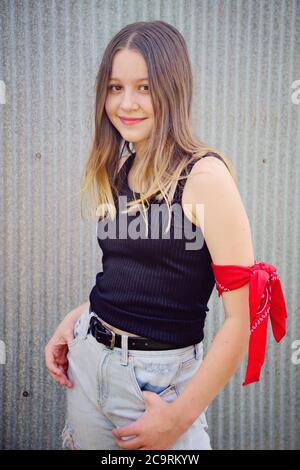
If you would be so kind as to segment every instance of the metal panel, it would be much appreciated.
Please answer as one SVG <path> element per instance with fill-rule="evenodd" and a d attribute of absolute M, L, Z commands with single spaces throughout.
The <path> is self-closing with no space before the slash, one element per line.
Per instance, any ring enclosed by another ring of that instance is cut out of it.
<path fill-rule="evenodd" d="M 237 173 L 240 192 L 251 223 L 256 259 L 276 265 L 286 297 L 289 315 L 287 337 L 277 346 L 269 331 L 267 358 L 260 383 L 241 388 L 246 362 L 209 408 L 207 415 L 213 449 L 299 449 L 300 423 L 299 410 L 300 370 L 295 349 L 300 338 L 300 307 L 297 293 L 300 283 L 299 243 L 300 159 L 299 93 L 295 87 L 300 79 L 300 1 L 266 0 L 148 1 L 46 0 L 16 1 L 2 0 L 0 4 L 0 144 L 1 264 L 0 289 L 2 301 L 0 315 L 0 447 L 7 449 L 59 449 L 64 415 L 64 393 L 47 374 L 44 364 L 44 346 L 58 323 L 69 310 L 87 300 L 97 272 L 101 270 L 101 256 L 96 241 L 94 224 L 80 220 L 79 194 L 81 172 L 91 144 L 94 106 L 94 84 L 102 53 L 109 39 L 124 25 L 135 21 L 161 19 L 176 26 L 186 38 L 194 71 L 194 97 L 193 122 L 198 136 L 223 151 L 232 161 Z M 206 351 L 223 319 L 222 304 L 215 290 L 209 304 L 205 343 Z"/>

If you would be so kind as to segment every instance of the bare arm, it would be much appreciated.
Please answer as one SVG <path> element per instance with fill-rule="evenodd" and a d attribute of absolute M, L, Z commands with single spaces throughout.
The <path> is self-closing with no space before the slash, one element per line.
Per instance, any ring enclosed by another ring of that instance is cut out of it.
<path fill-rule="evenodd" d="M 199 221 L 202 230 L 214 264 L 234 264 L 248 266 L 254 264 L 254 259 L 249 222 L 236 185 L 224 164 L 220 161 L 213 157 L 208 157 L 195 164 L 189 182 L 189 189 L 193 195 L 193 204 L 204 203 L 204 223 Z M 171 405 L 183 430 L 187 430 L 194 421 L 207 407 L 222 389 L 239 367 L 248 347 L 250 331 L 249 298 L 249 283 L 241 288 L 222 294 L 225 317 L 225 321 L 217 333 L 198 371 L 180 396 Z"/>
<path fill-rule="evenodd" d="M 74 339 L 74 327 L 77 320 L 80 316 L 89 306 L 90 302 L 88 300 L 87 302 L 71 310 L 63 319 L 56 329 L 53 335 L 45 347 L 45 362 L 50 374 L 57 383 L 71 387 L 72 385 L 67 375 L 68 365 L 67 355 L 68 351 L 68 343 Z"/>
<path fill-rule="evenodd" d="M 68 318 L 68 319 L 76 321 L 83 312 L 89 307 L 90 303 L 88 300 L 86 303 L 82 304 L 79 306 L 70 311 L 66 316 L 65 319 Z"/>

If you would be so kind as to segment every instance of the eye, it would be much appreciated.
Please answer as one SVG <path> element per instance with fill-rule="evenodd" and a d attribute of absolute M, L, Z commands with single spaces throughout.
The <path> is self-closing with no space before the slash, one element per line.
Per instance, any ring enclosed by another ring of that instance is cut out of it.
<path fill-rule="evenodd" d="M 108 88 L 109 90 L 114 91 L 120 91 L 118 90 L 113 90 L 114 87 L 118 88 L 122 88 L 121 86 L 117 85 L 110 85 Z M 142 87 L 146 87 L 148 89 L 143 91 L 149 91 L 149 86 L 147 85 L 141 85 L 140 88 Z"/>
<path fill-rule="evenodd" d="M 111 85 L 107 88 L 109 88 L 109 90 L 111 90 L 115 87 L 119 87 L 116 85 Z"/>

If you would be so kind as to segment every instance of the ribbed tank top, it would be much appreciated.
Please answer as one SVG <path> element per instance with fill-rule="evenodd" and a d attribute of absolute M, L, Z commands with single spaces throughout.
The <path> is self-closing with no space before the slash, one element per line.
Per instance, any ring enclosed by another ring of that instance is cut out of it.
<path fill-rule="evenodd" d="M 141 214 L 137 212 L 130 214 L 120 214 L 120 210 L 127 205 L 120 202 L 120 195 L 128 201 L 135 199 L 128 183 L 128 175 L 136 153 L 132 153 L 127 159 L 120 170 L 120 182 L 119 198 L 116 202 L 117 212 L 115 219 L 99 218 L 97 225 L 97 239 L 103 254 L 102 260 L 103 270 L 96 275 L 96 281 L 89 298 L 92 310 L 106 322 L 115 327 L 141 336 L 183 347 L 200 342 L 204 337 L 204 327 L 206 315 L 209 310 L 207 304 L 215 284 L 215 280 L 210 264 L 212 260 L 200 227 L 190 222 L 184 213 L 181 203 L 182 192 L 186 179 L 178 181 L 172 204 L 172 214 L 170 230 L 164 235 L 169 219 L 165 201 L 158 202 L 152 198 L 147 213 L 149 228 L 147 239 L 145 230 L 146 226 Z M 151 211 L 160 209 L 166 217 L 156 215 Z M 204 156 L 212 155 L 222 159 L 218 154 L 210 152 Z M 195 162 L 191 162 L 188 166 L 189 174 Z"/>

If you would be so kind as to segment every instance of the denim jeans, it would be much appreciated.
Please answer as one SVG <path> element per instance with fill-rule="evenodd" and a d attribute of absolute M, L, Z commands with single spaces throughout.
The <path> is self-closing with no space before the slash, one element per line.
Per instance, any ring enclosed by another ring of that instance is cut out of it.
<path fill-rule="evenodd" d="M 171 403 L 180 395 L 200 366 L 203 358 L 203 347 L 201 343 L 178 349 L 164 350 L 129 350 L 127 346 L 128 335 L 122 335 L 122 347 L 116 347 L 112 349 L 97 341 L 88 331 L 90 316 L 90 309 L 86 309 L 75 324 L 74 338 L 69 344 L 68 360 L 69 364 L 68 375 L 74 386 L 67 390 L 67 415 L 65 425 L 62 434 L 63 448 L 99 450 L 121 450 L 114 442 L 113 429 L 127 425 L 137 420 L 145 411 L 145 402 L 142 392 L 147 390 L 158 394 L 162 400 Z M 204 411 L 193 423 L 188 430 L 179 437 L 170 450 L 211 450 L 210 439 L 206 431 L 207 424 Z"/>

